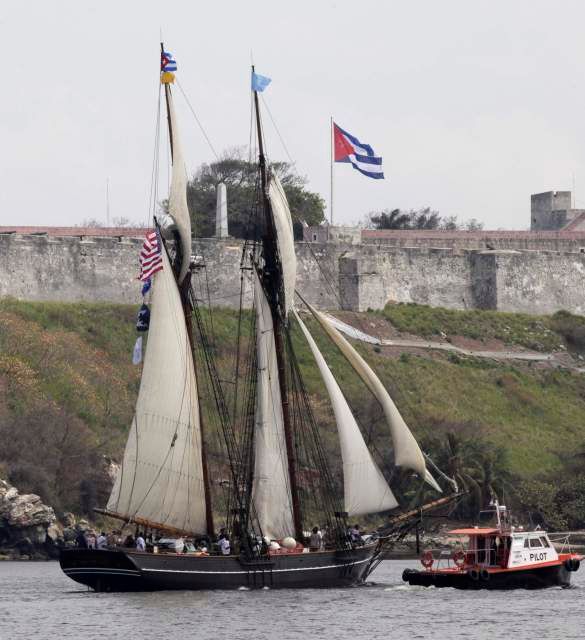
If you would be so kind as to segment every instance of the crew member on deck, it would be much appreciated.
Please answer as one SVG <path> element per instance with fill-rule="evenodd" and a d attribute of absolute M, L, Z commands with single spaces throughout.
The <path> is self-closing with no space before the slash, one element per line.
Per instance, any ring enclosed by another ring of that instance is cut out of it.
<path fill-rule="evenodd" d="M 355 524 L 350 530 L 349 533 L 351 541 L 354 545 L 362 546 L 364 543 L 363 539 L 361 535 L 360 528 L 359 524 Z"/>
<path fill-rule="evenodd" d="M 315 526 L 312 530 L 310 537 L 309 546 L 312 551 L 320 551 L 322 548 L 322 535 L 317 526 Z"/>
<path fill-rule="evenodd" d="M 77 548 L 87 549 L 88 547 L 87 540 L 84 532 L 81 528 L 79 530 L 76 537 L 76 544 Z"/>
<path fill-rule="evenodd" d="M 100 550 L 106 549 L 108 544 L 107 538 L 105 532 L 104 533 L 103 530 L 97 538 L 97 549 Z"/>
<path fill-rule="evenodd" d="M 136 539 L 136 549 L 140 551 L 145 551 L 146 549 L 146 545 L 145 540 L 142 533 L 140 531 Z"/>
<path fill-rule="evenodd" d="M 222 555 L 230 555 L 231 551 L 230 541 L 228 535 L 225 533 L 223 533 L 219 540 L 219 545 L 220 551 Z"/>

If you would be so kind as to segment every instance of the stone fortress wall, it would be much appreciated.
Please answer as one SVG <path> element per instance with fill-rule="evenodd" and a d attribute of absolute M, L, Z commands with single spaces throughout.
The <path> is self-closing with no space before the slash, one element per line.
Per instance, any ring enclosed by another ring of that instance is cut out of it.
<path fill-rule="evenodd" d="M 304 228 L 304 241 L 296 244 L 298 263 L 298 289 L 309 302 L 322 309 L 343 309 L 359 311 L 382 308 L 389 302 L 411 302 L 458 309 L 488 309 L 539 314 L 563 309 L 585 315 L 585 210 L 571 209 L 571 192 L 547 192 L 531 195 L 531 231 L 376 231 L 328 225 Z M 0 295 L 35 301 L 93 301 L 133 303 L 139 300 L 138 255 L 146 229 L 27 227 L 0 227 Z M 207 299 L 207 289 L 214 305 L 239 307 L 240 294 L 242 242 L 225 236 L 228 229 L 222 224 L 217 238 L 195 239 L 192 252 L 207 266 L 194 279 L 200 298 Z M 218 207 L 224 222 L 226 206 Z M 248 291 L 244 301 L 249 305 L 251 298 Z"/>
<path fill-rule="evenodd" d="M 306 299 L 320 308 L 353 310 L 380 309 L 388 302 L 413 302 L 457 309 L 491 309 L 532 313 L 550 313 L 563 309 L 585 315 L 585 253 L 578 251 L 493 249 L 415 246 L 409 247 L 378 243 L 299 242 L 296 246 L 298 261 L 298 289 Z M 137 258 L 143 240 L 125 235 L 105 237 L 87 235 L 69 236 L 0 233 L 0 295 L 35 301 L 96 301 L 126 303 L 138 303 Z M 234 307 L 239 306 L 241 242 L 232 238 L 194 240 L 192 252 L 205 260 L 210 294 L 213 304 Z M 208 287 L 201 276 L 195 280 L 197 286 Z M 585 246 L 585 234 L 579 242 Z"/>

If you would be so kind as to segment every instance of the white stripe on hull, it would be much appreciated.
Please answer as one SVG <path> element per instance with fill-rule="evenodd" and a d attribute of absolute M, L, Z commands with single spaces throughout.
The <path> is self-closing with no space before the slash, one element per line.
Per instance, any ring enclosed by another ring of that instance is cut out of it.
<path fill-rule="evenodd" d="M 287 572 L 310 571 L 333 569 L 339 568 L 340 569 L 368 562 L 371 558 L 366 559 L 349 563 L 343 563 L 313 567 L 308 567 L 281 569 L 273 569 L 269 568 L 263 569 L 260 568 L 256 569 L 252 568 L 242 571 L 206 571 L 186 570 L 164 569 L 152 569 L 144 568 L 140 571 L 147 572 L 174 573 L 191 574 L 221 575 L 226 574 L 248 574 L 252 572 L 267 572 L 274 573 Z"/>

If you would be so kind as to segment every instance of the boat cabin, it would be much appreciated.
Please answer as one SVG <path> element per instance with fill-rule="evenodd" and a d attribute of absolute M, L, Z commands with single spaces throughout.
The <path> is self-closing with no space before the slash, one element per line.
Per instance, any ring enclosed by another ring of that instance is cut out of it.
<path fill-rule="evenodd" d="M 452 530 L 451 535 L 468 536 L 469 542 L 460 557 L 459 566 L 466 568 L 472 567 L 489 568 L 510 568 L 546 562 L 558 562 L 558 555 L 546 532 L 540 530 L 526 531 L 521 527 L 513 527 L 510 523 L 508 513 L 505 506 L 496 503 L 493 508 L 480 514 L 480 523 L 491 523 L 492 526 L 477 526 Z"/>

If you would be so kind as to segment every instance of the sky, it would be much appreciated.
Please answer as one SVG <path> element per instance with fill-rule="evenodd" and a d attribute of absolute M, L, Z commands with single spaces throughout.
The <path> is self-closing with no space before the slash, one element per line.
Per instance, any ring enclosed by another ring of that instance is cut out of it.
<path fill-rule="evenodd" d="M 92 218 L 106 221 L 106 183 L 109 191 L 109 216 L 147 220 L 159 89 L 160 34 L 179 65 L 177 77 L 216 151 L 248 145 L 250 129 L 249 67 L 252 58 L 258 72 L 273 79 L 264 96 L 286 146 L 285 150 L 269 118 L 264 116 L 268 151 L 272 160 L 294 160 L 297 171 L 308 178 L 308 187 L 330 200 L 330 117 L 382 156 L 386 180 L 371 180 L 344 164 L 334 166 L 334 221 L 339 224 L 355 223 L 377 209 L 433 207 L 445 215 L 479 219 L 488 228 L 528 229 L 531 192 L 575 189 L 575 206 L 585 208 L 585 3 L 580 0 L 410 0 L 332 1 L 328 0 L 187 2 L 32 0 L 2 4 L 0 11 L 0 49 L 4 63 L 2 98 L 0 102 L 0 225 L 75 225 Z M 214 157 L 179 89 L 175 87 L 176 104 L 189 174 Z"/>

